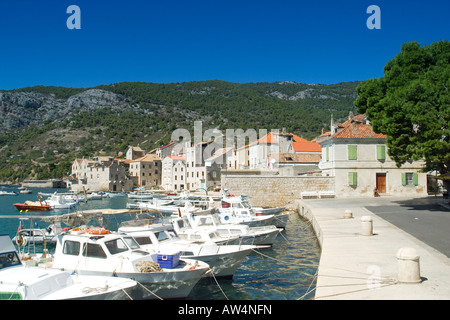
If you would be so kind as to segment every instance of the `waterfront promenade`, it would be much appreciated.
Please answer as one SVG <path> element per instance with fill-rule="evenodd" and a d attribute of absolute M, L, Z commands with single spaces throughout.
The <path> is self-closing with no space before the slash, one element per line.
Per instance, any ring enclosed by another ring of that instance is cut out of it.
<path fill-rule="evenodd" d="M 349 199 L 330 199 L 296 200 L 295 204 L 300 214 L 310 221 L 321 244 L 322 251 L 318 270 L 315 300 L 450 300 L 450 208 L 442 206 L 442 197 L 413 198 L 381 197 L 379 198 Z M 404 283 L 399 281 L 399 263 L 397 255 L 400 248 L 413 248 L 419 254 L 420 276 L 422 281 L 418 283 Z M 371 217 L 373 235 L 362 235 L 366 232 L 362 227 L 361 217 Z M 346 209 L 352 211 L 352 218 L 344 218 Z"/>

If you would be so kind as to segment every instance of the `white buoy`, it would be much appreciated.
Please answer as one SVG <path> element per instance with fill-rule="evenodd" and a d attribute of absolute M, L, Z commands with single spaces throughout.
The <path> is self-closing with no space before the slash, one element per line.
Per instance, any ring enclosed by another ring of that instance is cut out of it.
<path fill-rule="evenodd" d="M 361 234 L 365 236 L 372 236 L 373 234 L 373 222 L 372 217 L 368 216 L 362 216 L 361 219 Z"/>
<path fill-rule="evenodd" d="M 402 248 L 397 251 L 398 271 L 398 281 L 404 283 L 418 283 L 422 281 L 420 275 L 420 258 L 418 252 L 413 248 Z"/>

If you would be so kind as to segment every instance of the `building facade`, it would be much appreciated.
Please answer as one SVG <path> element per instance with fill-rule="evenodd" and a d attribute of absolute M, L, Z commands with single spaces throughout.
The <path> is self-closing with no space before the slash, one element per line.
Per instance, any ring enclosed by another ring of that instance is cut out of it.
<path fill-rule="evenodd" d="M 129 173 L 130 177 L 133 181 L 137 187 L 149 188 L 154 188 L 158 187 L 161 183 L 162 167 L 162 163 L 160 158 L 155 154 L 147 154 L 144 156 L 136 159 L 129 162 Z"/>
<path fill-rule="evenodd" d="M 385 135 L 375 133 L 365 115 L 358 115 L 351 118 L 343 124 L 332 127 L 331 134 L 328 138 L 321 141 L 322 151 L 322 160 L 320 166 L 323 176 L 335 177 L 335 195 L 339 197 L 372 196 L 376 195 L 417 196 L 427 196 L 427 174 L 421 172 L 424 163 L 420 161 L 410 161 L 398 168 L 388 154 Z"/>
<path fill-rule="evenodd" d="M 186 189 L 186 174 L 187 176 L 186 167 L 186 159 L 182 156 L 167 156 L 162 162 L 162 186 L 165 190 L 170 191 L 180 191 Z"/>
<path fill-rule="evenodd" d="M 71 176 L 67 183 L 69 188 L 73 191 L 108 191 L 113 192 L 130 191 L 133 185 L 132 181 L 127 178 L 125 168 L 120 163 L 120 162 L 112 157 L 96 157 L 92 159 L 75 159 L 72 165 L 72 171 Z"/>

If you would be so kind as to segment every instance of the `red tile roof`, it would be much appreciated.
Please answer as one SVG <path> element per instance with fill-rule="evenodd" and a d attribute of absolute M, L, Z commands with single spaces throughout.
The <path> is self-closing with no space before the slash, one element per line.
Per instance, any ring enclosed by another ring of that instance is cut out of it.
<path fill-rule="evenodd" d="M 167 156 L 170 158 L 174 160 L 186 160 L 184 156 Z"/>
<path fill-rule="evenodd" d="M 292 141 L 292 145 L 294 152 L 321 152 L 321 147 L 319 143 L 311 141 L 309 141 L 302 139 L 305 141 L 293 142 Z"/>
<path fill-rule="evenodd" d="M 344 128 L 340 130 L 331 137 L 334 138 L 357 138 L 361 139 L 368 138 L 374 138 L 385 139 L 386 135 L 382 134 L 378 134 L 374 132 L 371 125 L 364 122 L 365 114 L 354 116 L 354 117 L 348 120 L 343 124 Z"/>

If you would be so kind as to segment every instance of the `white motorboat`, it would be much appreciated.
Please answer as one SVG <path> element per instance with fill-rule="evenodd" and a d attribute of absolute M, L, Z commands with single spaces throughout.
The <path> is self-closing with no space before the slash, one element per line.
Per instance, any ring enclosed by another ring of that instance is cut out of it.
<path fill-rule="evenodd" d="M 68 209 L 72 208 L 76 206 L 76 202 L 68 202 L 66 199 L 64 194 L 59 194 L 55 192 L 55 193 L 45 200 L 44 199 L 45 203 L 51 207 L 51 209 Z"/>
<path fill-rule="evenodd" d="M 86 195 L 87 200 L 102 200 L 103 197 L 102 194 L 96 193 L 97 192 L 93 192 Z"/>
<path fill-rule="evenodd" d="M 82 276 L 54 269 L 50 269 L 37 267 L 25 267 L 20 259 L 15 248 L 8 235 L 0 235 L 0 300 L 98 300 L 102 299 L 107 300 L 112 300 L 127 299 L 131 296 L 135 295 L 134 292 L 138 287 L 136 282 L 130 279 L 92 276 Z"/>
<path fill-rule="evenodd" d="M 132 237 L 113 233 L 101 228 L 92 228 L 85 231 L 72 229 L 72 231 L 65 234 L 61 234 L 58 238 L 53 261 L 53 268 L 66 270 L 71 272 L 76 270 L 79 274 L 98 275 L 114 277 L 132 278 L 141 284 L 146 288 L 146 299 L 185 298 L 200 279 L 210 269 L 207 264 L 198 260 L 184 259 L 177 259 L 177 254 L 151 254 L 141 249 L 138 243 Z M 164 266 L 159 258 L 165 257 L 174 262 L 180 261 L 170 266 Z"/>
<path fill-rule="evenodd" d="M 19 195 L 15 192 L 11 191 L 0 190 L 0 196 L 16 196 Z"/>
<path fill-rule="evenodd" d="M 12 241 L 16 243 L 19 246 L 24 246 L 28 243 L 36 243 L 40 244 L 45 242 L 48 243 L 56 243 L 57 237 L 62 231 L 60 224 L 53 224 L 45 228 L 25 228 L 19 227 L 17 234 L 13 237 Z"/>
<path fill-rule="evenodd" d="M 125 196 L 125 193 L 121 192 L 106 192 L 105 195 L 105 197 L 112 198 L 121 197 Z"/>
<path fill-rule="evenodd" d="M 239 237 L 239 244 L 265 245 L 272 245 L 276 237 L 283 229 L 272 226 L 252 227 L 244 224 L 222 223 L 216 214 L 205 214 L 201 215 L 191 214 L 187 214 L 180 218 L 174 218 L 173 223 L 174 229 L 178 236 L 185 238 L 190 237 L 194 234 L 207 231 L 209 232 L 213 231 L 221 237 L 219 238 Z"/>
<path fill-rule="evenodd" d="M 193 229 L 186 217 L 181 218 L 177 216 L 173 216 L 165 222 L 156 224 L 152 224 L 154 219 L 139 219 L 122 222 L 119 230 L 125 230 L 122 228 L 128 228 L 128 230 L 132 230 L 131 228 L 144 226 L 147 228 L 151 229 L 155 227 L 164 227 L 171 230 L 181 239 L 198 243 L 204 243 L 222 245 L 233 245 L 240 244 L 241 240 L 238 235 L 220 235 L 217 231 L 208 229 Z"/>
<path fill-rule="evenodd" d="M 183 240 L 178 238 L 170 225 L 156 225 L 145 224 L 147 225 L 128 227 L 124 226 L 119 228 L 119 232 L 123 232 L 132 236 L 140 245 L 142 249 L 158 252 L 166 252 L 170 250 L 180 251 L 181 258 L 188 258 L 200 260 L 208 264 L 216 277 L 232 277 L 236 270 L 245 258 L 250 252 L 259 247 L 251 245 L 218 245 L 213 242 L 203 242 Z"/>
<path fill-rule="evenodd" d="M 284 207 L 268 208 L 257 207 L 253 207 L 247 199 L 247 198 L 243 196 L 235 197 L 237 196 L 223 195 L 221 202 L 221 207 L 219 210 L 224 213 L 232 211 L 236 215 L 243 217 L 248 216 L 248 215 L 261 217 L 272 216 L 273 220 L 270 222 L 277 227 L 281 228 L 285 228 L 289 219 L 289 213 L 282 213 L 285 209 Z"/>
<path fill-rule="evenodd" d="M 253 208 L 251 207 L 247 201 L 245 201 L 240 197 L 223 197 L 221 201 L 221 205 L 218 211 L 219 216 L 222 223 L 238 223 L 245 224 L 251 227 L 272 225 L 274 216 L 272 215 L 257 215 Z"/>
<path fill-rule="evenodd" d="M 127 196 L 130 199 L 140 200 L 153 199 L 153 194 L 149 193 L 148 194 L 144 193 L 128 193 Z"/>

